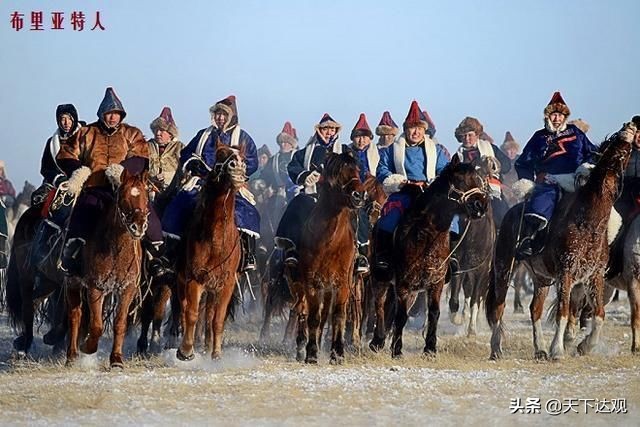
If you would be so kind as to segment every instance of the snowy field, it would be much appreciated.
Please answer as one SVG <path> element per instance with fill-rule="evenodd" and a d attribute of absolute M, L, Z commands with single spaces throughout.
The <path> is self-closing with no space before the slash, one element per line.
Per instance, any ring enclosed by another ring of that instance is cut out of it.
<path fill-rule="evenodd" d="M 483 318 L 479 323 L 479 335 L 469 338 L 463 336 L 464 327 L 450 324 L 444 303 L 439 328 L 438 357 L 428 360 L 420 355 L 424 344 L 419 331 L 409 329 L 405 339 L 405 357 L 392 361 L 388 352 L 373 354 L 367 350 L 358 355 L 350 355 L 342 366 L 329 366 L 327 354 L 316 367 L 298 363 L 279 346 L 281 322 L 274 325 L 273 345 L 263 348 L 255 348 L 259 327 L 258 320 L 240 319 L 228 328 L 222 361 L 213 361 L 202 355 L 191 363 L 176 361 L 174 350 L 166 351 L 147 360 L 131 360 L 135 339 L 128 337 L 128 361 L 125 371 L 107 371 L 110 338 L 103 339 L 97 355 L 84 357 L 72 368 L 65 367 L 63 358 L 53 357 L 38 333 L 33 360 L 17 360 L 12 351 L 13 334 L 3 314 L 0 320 L 0 425 L 158 425 L 199 424 L 222 425 L 458 425 L 462 422 L 473 425 L 555 425 L 636 426 L 640 424 L 640 357 L 630 355 L 629 303 L 623 293 L 620 300 L 609 305 L 601 344 L 593 355 L 581 357 L 575 355 L 575 346 L 586 332 L 582 331 L 562 362 L 538 362 L 534 360 L 528 314 L 513 314 L 512 305 L 507 310 L 508 331 L 505 358 L 499 362 L 489 361 L 489 330 Z M 627 413 L 611 414 L 596 411 L 596 400 L 608 399 L 603 411 L 613 409 L 612 399 L 625 399 Z M 523 409 L 541 413 L 512 413 L 519 398 Z M 559 403 L 561 415 L 551 415 L 553 405 Z M 550 343 L 552 326 L 546 325 L 547 338 Z"/>

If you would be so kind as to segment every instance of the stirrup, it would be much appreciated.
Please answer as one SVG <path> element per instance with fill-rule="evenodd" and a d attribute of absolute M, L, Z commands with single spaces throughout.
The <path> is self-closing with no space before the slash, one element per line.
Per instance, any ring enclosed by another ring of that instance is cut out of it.
<path fill-rule="evenodd" d="M 370 268 L 368 260 L 364 255 L 360 254 L 358 254 L 355 261 L 356 267 L 356 272 L 359 273 L 368 273 L 370 270 Z"/>

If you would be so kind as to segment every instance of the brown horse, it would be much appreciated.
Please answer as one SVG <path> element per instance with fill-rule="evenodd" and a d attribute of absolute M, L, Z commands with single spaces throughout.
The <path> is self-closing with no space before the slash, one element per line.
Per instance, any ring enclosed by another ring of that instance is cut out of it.
<path fill-rule="evenodd" d="M 130 174 L 125 168 L 120 177 L 121 182 L 116 191 L 116 199 L 104 212 L 103 217 L 94 219 L 98 225 L 88 240 L 83 255 L 83 264 L 86 268 L 84 277 L 72 278 L 68 281 L 67 294 L 69 321 L 69 343 L 67 353 L 67 363 L 71 364 L 78 356 L 79 327 L 82 316 L 81 291 L 85 286 L 88 302 L 90 318 L 88 335 L 80 347 L 82 353 L 91 354 L 97 352 L 99 340 L 103 332 L 103 303 L 107 294 L 111 293 L 119 295 L 119 302 L 114 323 L 113 343 L 110 361 L 111 368 L 124 368 L 122 348 L 127 325 L 127 318 L 131 302 L 139 289 L 143 254 L 141 240 L 148 226 L 148 190 L 149 186 L 148 173 Z"/>
<path fill-rule="evenodd" d="M 318 186 L 318 200 L 303 228 L 300 244 L 300 259 L 291 292 L 298 297 L 295 309 L 298 315 L 297 359 L 301 360 L 306 349 L 305 363 L 317 363 L 322 327 L 330 312 L 332 317 L 331 362 L 340 363 L 344 357 L 344 339 L 348 300 L 353 287 L 355 252 L 355 232 L 352 221 L 356 209 L 362 208 L 364 201 L 363 186 L 359 178 L 359 168 L 356 161 L 349 153 L 328 155 Z"/>
<path fill-rule="evenodd" d="M 240 237 L 234 219 L 236 193 L 246 181 L 246 166 L 243 159 L 243 148 L 239 153 L 218 141 L 216 147 L 216 163 L 207 176 L 191 224 L 188 228 L 185 237 L 186 254 L 184 258 L 178 260 L 177 268 L 179 297 L 181 301 L 184 320 L 184 334 L 182 342 L 176 353 L 177 358 L 184 361 L 192 360 L 195 356 L 194 351 L 195 330 L 198 319 L 200 302 L 203 291 L 207 291 L 205 322 L 205 345 L 212 358 L 219 358 L 221 354 L 224 323 L 236 283 L 236 276 L 241 256 Z"/>
<path fill-rule="evenodd" d="M 551 359 L 564 358 L 564 336 L 570 312 L 570 297 L 573 287 L 580 282 L 586 284 L 594 312 L 594 320 L 591 332 L 578 346 L 579 354 L 588 354 L 598 343 L 604 320 L 604 272 L 608 261 L 607 228 L 612 206 L 619 194 L 622 177 L 631 153 L 631 143 L 636 126 L 626 125 L 624 129 L 602 145 L 600 158 L 591 173 L 586 184 L 573 193 L 565 194 L 563 199 L 558 205 L 550 222 L 547 243 L 542 253 L 524 260 L 534 282 L 534 293 L 530 308 L 533 330 L 534 349 L 536 358 L 544 359 L 548 357 L 542 335 L 542 315 L 544 301 L 551 285 L 556 283 L 558 291 L 558 302 L 555 334 L 550 350 Z M 494 284 L 489 287 L 486 307 L 487 319 L 492 329 L 491 346 L 491 359 L 497 359 L 502 356 L 501 340 L 503 333 L 503 316 L 510 277 L 514 265 L 515 251 L 524 206 L 520 203 L 509 210 L 501 226 L 496 250 Z"/>
<path fill-rule="evenodd" d="M 392 357 L 402 356 L 402 333 L 408 318 L 408 311 L 413 304 L 419 291 L 423 290 L 427 292 L 427 329 L 424 352 L 428 354 L 436 354 L 437 332 L 437 324 L 440 312 L 440 299 L 447 272 L 450 253 L 449 229 L 454 215 L 465 216 L 474 219 L 482 218 L 488 210 L 489 200 L 486 190 L 486 184 L 472 165 L 459 162 L 457 155 L 435 180 L 422 192 L 417 195 L 414 204 L 406 211 L 395 233 L 395 286 L 388 282 L 379 283 L 375 281 L 376 305 L 376 326 L 370 347 L 374 352 L 383 349 L 386 335 L 386 328 L 393 323 Z"/>

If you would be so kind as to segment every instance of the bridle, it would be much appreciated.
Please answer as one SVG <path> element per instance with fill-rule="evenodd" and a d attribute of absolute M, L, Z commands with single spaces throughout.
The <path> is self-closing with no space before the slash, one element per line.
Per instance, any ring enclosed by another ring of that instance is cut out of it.
<path fill-rule="evenodd" d="M 134 208 L 133 213 L 128 213 L 122 210 L 120 206 L 121 191 L 116 191 L 116 207 L 115 211 L 121 223 L 127 231 L 129 233 L 134 237 L 140 238 L 134 234 L 131 228 L 133 224 L 131 218 L 134 213 L 143 212 L 144 214 L 144 220 L 140 236 L 143 236 L 146 232 L 148 228 L 150 211 L 147 204 L 144 209 Z"/>

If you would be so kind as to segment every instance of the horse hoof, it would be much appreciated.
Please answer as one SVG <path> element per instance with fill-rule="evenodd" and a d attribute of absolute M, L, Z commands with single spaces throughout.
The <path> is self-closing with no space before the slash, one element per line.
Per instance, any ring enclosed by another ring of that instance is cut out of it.
<path fill-rule="evenodd" d="M 122 362 L 112 362 L 110 365 L 111 372 L 112 371 L 116 370 L 123 371 L 124 369 L 124 363 Z"/>
<path fill-rule="evenodd" d="M 28 350 L 26 342 L 26 337 L 25 339 L 24 335 L 21 335 L 14 339 L 13 344 L 14 349 L 19 353 L 22 352 L 26 354 Z"/>
<path fill-rule="evenodd" d="M 176 351 L 176 356 L 178 360 L 185 361 L 191 361 L 195 358 L 195 354 L 193 352 L 189 355 L 184 355 L 179 347 Z"/>
<path fill-rule="evenodd" d="M 589 345 L 584 341 L 582 341 L 577 347 L 577 351 L 579 355 L 584 356 L 589 354 L 591 350 L 589 347 Z"/>
<path fill-rule="evenodd" d="M 437 353 L 435 349 L 428 349 L 426 347 L 423 351 L 423 357 L 429 359 L 435 359 L 437 354 Z"/>
<path fill-rule="evenodd" d="M 395 359 L 400 359 L 404 356 L 403 355 L 402 351 L 392 352 L 392 358 Z"/>
<path fill-rule="evenodd" d="M 502 359 L 502 352 L 500 351 L 496 351 L 491 353 L 490 358 L 489 360 L 493 361 L 497 361 Z"/>
<path fill-rule="evenodd" d="M 297 352 L 296 355 L 296 360 L 297 362 L 301 362 L 305 361 L 305 353 L 303 352 Z"/>
<path fill-rule="evenodd" d="M 65 366 L 69 368 L 75 366 L 77 358 L 77 356 L 73 356 L 71 357 L 67 356 L 67 359 L 65 363 Z"/>
<path fill-rule="evenodd" d="M 305 363 L 308 364 L 314 364 L 314 365 L 318 364 L 318 360 L 317 357 L 308 357 L 305 359 Z"/>
<path fill-rule="evenodd" d="M 53 328 L 43 336 L 43 343 L 47 345 L 54 345 L 63 340 L 66 334 L 66 331 L 62 330 L 60 329 L 62 328 Z"/>
<path fill-rule="evenodd" d="M 543 350 L 539 350 L 535 352 L 535 356 L 534 354 L 536 360 L 548 360 L 548 356 L 546 352 Z"/>
<path fill-rule="evenodd" d="M 378 353 L 380 351 L 384 349 L 384 341 L 380 342 L 373 340 L 372 340 L 369 345 L 370 350 L 374 352 L 374 353 Z"/>

